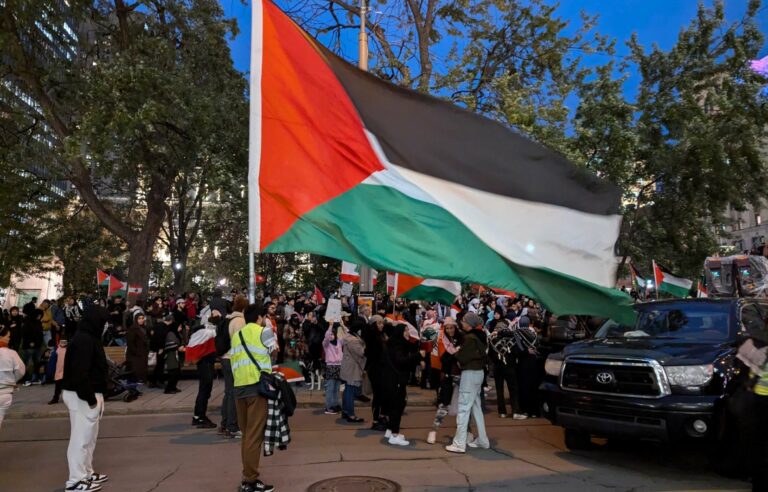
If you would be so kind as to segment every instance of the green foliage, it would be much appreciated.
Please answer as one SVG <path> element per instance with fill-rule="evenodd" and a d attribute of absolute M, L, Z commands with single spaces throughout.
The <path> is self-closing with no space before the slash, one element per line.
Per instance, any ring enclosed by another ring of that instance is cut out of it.
<path fill-rule="evenodd" d="M 4 81 L 14 84 L 35 101 L 34 118 L 46 124 L 52 137 L 51 157 L 47 172 L 73 183 L 83 201 L 105 227 L 127 244 L 129 252 L 128 271 L 131 282 L 147 284 L 154 247 L 166 214 L 166 205 L 178 180 L 191 174 L 193 184 L 200 173 L 232 161 L 239 151 L 233 151 L 229 137 L 241 121 L 246 89 L 244 79 L 233 67 L 226 38 L 237 30 L 233 22 L 223 17 L 223 12 L 217 0 L 138 0 L 130 4 L 122 0 L 73 0 L 67 3 L 52 0 L 7 0 L 0 10 L 0 50 L 4 55 L 0 63 Z M 64 25 L 77 32 L 76 38 L 65 34 Z"/>
<path fill-rule="evenodd" d="M 767 196 L 767 157 L 764 145 L 768 138 L 768 100 L 757 95 L 766 81 L 747 67 L 749 60 L 757 57 L 764 41 L 755 21 L 760 2 L 752 0 L 742 21 L 732 24 L 726 23 L 722 2 L 716 2 L 713 8 L 700 7 L 696 18 L 680 32 L 676 45 L 666 52 L 657 47 L 647 51 L 634 36 L 628 44 L 631 49 L 630 61 L 636 64 L 642 77 L 636 103 L 627 103 L 622 94 L 622 78 L 612 79 L 613 66 L 609 64 L 598 71 L 598 77 L 581 87 L 581 102 L 576 115 L 576 136 L 572 144 L 573 153 L 588 167 L 621 186 L 625 193 L 625 219 L 619 245 L 620 254 L 631 257 L 648 271 L 651 259 L 660 261 L 678 273 L 693 278 L 699 273 L 704 257 L 715 252 L 717 235 L 727 207 L 742 209 L 748 205 L 759 205 Z"/>

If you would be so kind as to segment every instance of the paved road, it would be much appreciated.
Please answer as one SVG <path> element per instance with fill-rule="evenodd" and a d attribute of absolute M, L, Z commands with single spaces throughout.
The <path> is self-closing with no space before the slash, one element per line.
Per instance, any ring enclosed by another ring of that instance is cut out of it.
<path fill-rule="evenodd" d="M 425 439 L 434 412 L 426 408 L 412 408 L 404 418 L 404 433 L 412 440 L 409 448 L 396 448 L 384 443 L 382 434 L 369 431 L 363 426 L 339 423 L 333 416 L 322 415 L 320 410 L 300 409 L 292 421 L 293 441 L 288 450 L 262 460 L 263 480 L 276 485 L 279 491 L 301 492 L 317 480 L 346 475 L 373 475 L 397 481 L 407 491 L 508 491 L 523 488 L 540 491 L 637 491 L 747 490 L 747 484 L 722 478 L 709 472 L 704 458 L 691 451 L 681 452 L 654 445 L 602 445 L 591 451 L 571 453 L 564 449 L 561 430 L 539 420 L 519 422 L 487 416 L 493 450 L 474 450 L 464 456 L 447 454 L 441 446 L 426 444 Z M 108 492 L 235 491 L 240 477 L 239 444 L 218 438 L 215 431 L 203 431 L 191 428 L 189 414 L 157 414 L 132 416 L 110 416 L 103 419 L 95 463 L 98 471 L 110 475 Z M 66 451 L 69 423 L 64 418 L 6 420 L 0 433 L 0 492 L 44 492 L 61 490 L 66 476 Z M 445 443 L 449 441 L 450 428 L 439 434 Z"/>

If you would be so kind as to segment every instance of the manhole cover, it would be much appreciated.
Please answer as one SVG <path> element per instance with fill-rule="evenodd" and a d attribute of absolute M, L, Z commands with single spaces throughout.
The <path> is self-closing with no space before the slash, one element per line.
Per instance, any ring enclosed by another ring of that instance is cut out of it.
<path fill-rule="evenodd" d="M 323 480 L 309 486 L 306 492 L 401 492 L 401 487 L 396 482 L 382 478 L 365 476 L 348 476 L 344 477 L 337 477 Z"/>

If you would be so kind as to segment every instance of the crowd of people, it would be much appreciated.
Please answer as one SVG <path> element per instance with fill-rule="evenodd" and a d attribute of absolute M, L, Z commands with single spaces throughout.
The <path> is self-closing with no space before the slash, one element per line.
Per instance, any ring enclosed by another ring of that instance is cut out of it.
<path fill-rule="evenodd" d="M 169 293 L 135 301 L 116 296 L 108 300 L 87 296 L 28 302 L 21 309 L 14 307 L 0 317 L 0 359 L 12 361 L 0 371 L 0 423 L 11 402 L 14 385 L 53 384 L 52 405 L 62 400 L 70 412 L 71 434 L 68 458 L 71 473 L 65 490 L 99 490 L 108 477 L 93 470 L 91 462 L 105 399 L 111 394 L 110 362 L 102 347 L 110 345 L 125 348 L 125 362 L 122 373 L 129 383 L 170 393 L 179 392 L 178 381 L 184 365 L 197 364 L 198 388 L 191 424 L 202 429 L 216 429 L 223 437 L 242 440 L 243 492 L 272 490 L 258 479 L 258 458 L 263 445 L 268 412 L 258 379 L 271 372 L 272 364 L 298 363 L 309 380 L 324 380 L 326 415 L 340 415 L 343 422 L 358 424 L 365 422 L 355 411 L 357 400 L 370 402 L 373 418 L 370 428 L 384 433 L 386 442 L 397 447 L 410 445 L 401 429 L 409 384 L 435 391 L 436 427 L 447 414 L 457 415 L 457 434 L 445 450 L 463 454 L 467 447 L 490 447 L 482 417 L 489 376 L 495 379 L 499 416 L 520 419 L 538 416 L 536 393 L 540 372 L 537 333 L 546 314 L 533 300 L 488 294 L 458 298 L 452 306 L 407 301 L 379 294 L 369 304 L 357 305 L 355 297 L 334 295 L 343 309 L 334 319 L 321 293 L 257 295 L 256 304 L 250 304 L 243 291 L 232 290 L 227 296 L 218 288 L 209 296 Z M 219 424 L 214 423 L 206 413 L 218 361 L 225 384 Z M 199 354 L 200 338 L 215 341 L 206 352 Z M 470 418 L 474 419 L 474 436 L 470 431 Z M 434 443 L 434 430 L 427 441 Z"/>

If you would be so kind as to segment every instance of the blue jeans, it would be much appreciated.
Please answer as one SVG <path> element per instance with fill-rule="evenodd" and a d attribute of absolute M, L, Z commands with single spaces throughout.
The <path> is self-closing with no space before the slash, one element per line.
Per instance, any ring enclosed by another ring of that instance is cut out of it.
<path fill-rule="evenodd" d="M 355 410 L 354 406 L 356 397 L 360 395 L 361 391 L 361 382 L 353 382 L 359 384 L 355 386 L 351 383 L 347 382 L 344 389 L 343 396 L 342 411 L 344 415 L 351 417 L 355 417 Z"/>
<path fill-rule="evenodd" d="M 340 386 L 341 382 L 337 379 L 330 379 L 325 381 L 325 399 L 326 409 L 331 409 L 331 408 L 339 406 L 339 396 Z"/>
<path fill-rule="evenodd" d="M 477 434 L 476 439 L 477 443 L 483 446 L 488 446 L 489 442 L 485 427 L 481 398 L 483 391 L 482 384 L 483 386 L 484 372 L 481 370 L 464 370 L 461 374 L 461 378 L 459 388 L 459 395 L 457 421 L 457 429 L 453 441 L 453 445 L 462 449 L 466 447 L 468 425 L 470 420 L 470 415 L 474 419 L 477 427 Z"/>

